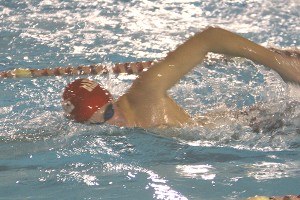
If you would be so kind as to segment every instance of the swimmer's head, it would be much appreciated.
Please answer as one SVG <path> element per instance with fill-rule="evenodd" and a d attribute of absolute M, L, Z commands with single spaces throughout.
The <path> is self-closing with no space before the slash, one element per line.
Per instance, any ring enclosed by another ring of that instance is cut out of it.
<path fill-rule="evenodd" d="M 68 85 L 65 89 L 63 93 L 62 99 L 62 106 L 67 116 L 74 120 L 78 122 L 88 122 L 95 112 L 99 111 L 102 107 L 107 106 L 111 103 L 113 99 L 111 94 L 105 89 L 96 82 L 88 79 L 78 79 Z M 104 121 L 109 119 L 104 117 Z"/>

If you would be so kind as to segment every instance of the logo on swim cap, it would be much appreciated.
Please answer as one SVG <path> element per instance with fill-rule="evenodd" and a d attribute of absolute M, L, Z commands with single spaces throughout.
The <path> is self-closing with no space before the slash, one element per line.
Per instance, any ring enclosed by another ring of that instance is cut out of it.
<path fill-rule="evenodd" d="M 88 121 L 95 112 L 103 106 L 112 100 L 112 95 L 105 89 L 96 82 L 88 79 L 78 79 L 68 85 L 65 89 L 63 93 L 63 97 L 62 106 L 67 115 L 71 118 L 78 122 L 83 122 Z"/>
<path fill-rule="evenodd" d="M 81 87 L 89 91 L 90 92 L 91 92 L 96 88 L 98 84 L 97 82 L 86 79 L 82 79 L 80 87 Z"/>

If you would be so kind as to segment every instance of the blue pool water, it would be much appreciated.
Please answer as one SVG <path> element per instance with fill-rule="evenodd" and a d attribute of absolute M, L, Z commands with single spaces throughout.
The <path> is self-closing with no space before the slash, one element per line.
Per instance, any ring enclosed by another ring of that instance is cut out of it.
<path fill-rule="evenodd" d="M 64 118 L 60 103 L 61 93 L 65 85 L 78 77 L 55 77 L 8 79 L 0 79 L 0 199 L 213 199 L 244 199 L 258 194 L 268 196 L 300 193 L 300 87 L 285 84 L 276 73 L 252 62 L 240 58 L 224 60 L 212 54 L 210 58 L 185 77 L 170 91 L 170 95 L 193 115 L 216 110 L 240 109 L 258 104 L 267 110 L 264 114 L 251 113 L 261 124 L 258 132 L 246 125 L 242 119 L 236 123 L 211 129 L 194 127 L 161 131 L 151 130 L 120 128 L 106 125 L 96 126 L 78 124 Z M 219 26 L 238 33 L 254 41 L 270 47 L 300 47 L 299 31 L 300 5 L 299 0 L 271 1 L 216 0 L 204 1 L 147 1 L 29 0 L 4 1 L 0 3 L 1 28 L 0 33 L 0 71 L 22 67 L 29 68 L 38 68 L 101 63 L 110 64 L 120 62 L 160 59 L 191 35 L 209 25 Z M 130 84 L 135 77 L 109 74 L 89 77 L 102 83 L 111 90 L 115 97 L 121 95 Z"/>

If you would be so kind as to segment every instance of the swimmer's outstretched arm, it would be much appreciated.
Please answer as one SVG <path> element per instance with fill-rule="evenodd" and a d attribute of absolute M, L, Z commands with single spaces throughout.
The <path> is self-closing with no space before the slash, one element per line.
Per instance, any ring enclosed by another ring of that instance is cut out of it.
<path fill-rule="evenodd" d="M 153 90 L 154 87 L 157 92 L 165 92 L 174 85 L 174 84 L 194 67 L 198 64 L 202 62 L 208 52 L 223 54 L 236 57 L 243 57 L 264 65 L 276 71 L 286 82 L 294 82 L 300 84 L 300 60 L 293 57 L 288 57 L 272 51 L 238 35 L 220 28 L 209 27 L 202 32 L 196 34 L 181 45 L 176 48 L 173 52 L 170 52 L 166 58 L 160 62 L 152 66 L 147 72 L 142 74 L 135 82 L 133 86 L 137 88 Z"/>

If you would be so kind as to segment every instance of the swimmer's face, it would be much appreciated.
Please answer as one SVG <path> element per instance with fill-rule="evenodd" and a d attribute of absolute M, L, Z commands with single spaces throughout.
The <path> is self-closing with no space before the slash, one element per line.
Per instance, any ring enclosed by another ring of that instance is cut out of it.
<path fill-rule="evenodd" d="M 96 111 L 88 121 L 88 123 L 96 124 L 100 124 L 104 123 L 113 117 L 114 113 L 114 109 L 113 104 L 112 102 L 109 102 Z"/>

